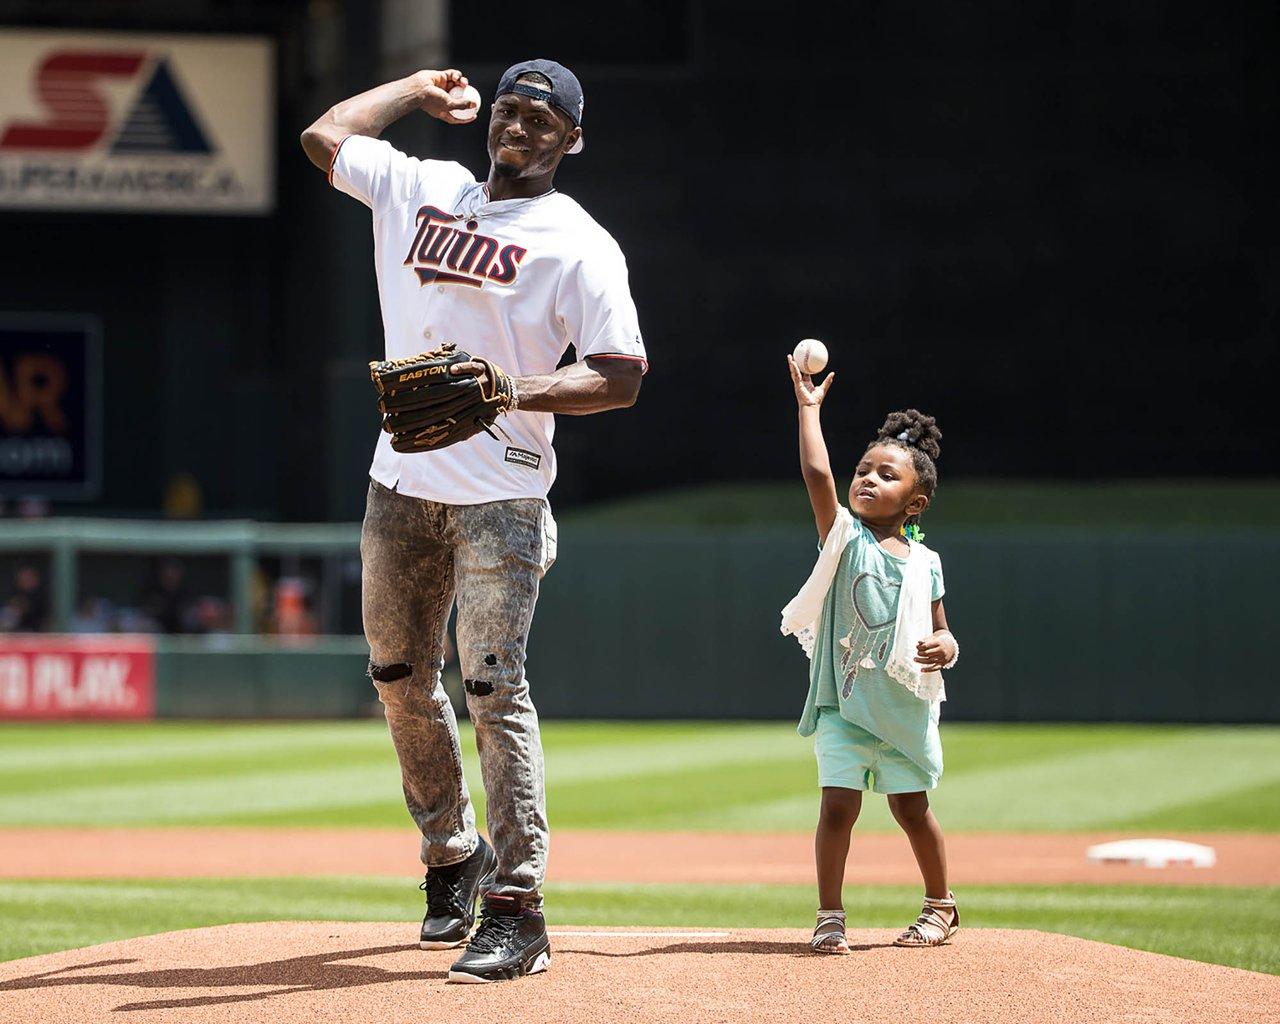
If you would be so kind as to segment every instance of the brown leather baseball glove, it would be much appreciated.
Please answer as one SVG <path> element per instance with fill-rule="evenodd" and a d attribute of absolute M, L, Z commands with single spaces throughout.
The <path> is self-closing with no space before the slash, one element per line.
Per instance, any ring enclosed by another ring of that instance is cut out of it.
<path fill-rule="evenodd" d="M 499 415 L 513 408 L 515 395 L 511 379 L 502 369 L 487 360 L 474 357 L 451 342 L 431 351 L 395 361 L 376 361 L 369 364 L 371 377 L 380 394 L 378 406 L 384 416 L 383 429 L 392 435 L 392 449 L 404 453 L 438 450 L 468 439 L 482 430 L 497 438 L 490 429 Z M 468 362 L 479 364 L 484 370 L 480 375 L 450 373 L 451 367 Z"/>

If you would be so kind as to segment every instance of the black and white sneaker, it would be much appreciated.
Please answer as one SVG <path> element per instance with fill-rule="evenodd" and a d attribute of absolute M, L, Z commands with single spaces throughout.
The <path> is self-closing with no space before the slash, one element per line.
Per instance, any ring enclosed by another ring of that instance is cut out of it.
<path fill-rule="evenodd" d="M 420 934 L 420 949 L 439 949 L 454 948 L 466 942 L 475 920 L 476 903 L 485 886 L 491 884 L 497 867 L 497 856 L 481 835 L 476 849 L 471 856 L 455 865 L 429 868 L 421 888 L 426 891 L 427 907 Z"/>
<path fill-rule="evenodd" d="M 481 923 L 465 952 L 452 966 L 447 977 L 447 982 L 484 983 L 512 979 L 546 970 L 550 962 L 550 945 L 544 917 L 540 910 L 526 905 L 517 897 L 492 894 L 484 897 Z"/>

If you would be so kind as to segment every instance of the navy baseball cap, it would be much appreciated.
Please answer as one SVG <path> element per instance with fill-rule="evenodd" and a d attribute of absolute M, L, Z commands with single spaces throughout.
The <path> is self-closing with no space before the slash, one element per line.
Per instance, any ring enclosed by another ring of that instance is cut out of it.
<path fill-rule="evenodd" d="M 534 59 L 514 64 L 503 73 L 495 94 L 495 100 L 503 95 L 512 93 L 547 102 L 563 112 L 577 128 L 581 126 L 584 103 L 582 88 L 576 76 L 568 69 L 557 62 L 543 59 Z M 551 83 L 549 88 L 535 82 L 519 81 L 523 75 L 539 74 Z M 569 152 L 576 154 L 583 150 L 583 141 L 581 136 Z"/>

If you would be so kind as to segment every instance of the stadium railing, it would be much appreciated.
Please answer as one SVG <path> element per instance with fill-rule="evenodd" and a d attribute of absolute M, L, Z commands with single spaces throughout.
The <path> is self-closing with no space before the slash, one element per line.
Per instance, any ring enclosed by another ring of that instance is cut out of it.
<path fill-rule="evenodd" d="M 50 560 L 51 629 L 64 632 L 70 629 L 79 591 L 81 555 L 93 553 L 166 556 L 207 555 L 226 557 L 230 568 L 229 600 L 232 612 L 232 632 L 239 634 L 255 633 L 252 597 L 255 561 L 263 557 L 297 555 L 333 556 L 358 554 L 360 524 L 271 524 L 248 521 L 188 522 L 54 518 L 29 521 L 6 521 L 0 525 L 0 553 L 47 553 Z"/>

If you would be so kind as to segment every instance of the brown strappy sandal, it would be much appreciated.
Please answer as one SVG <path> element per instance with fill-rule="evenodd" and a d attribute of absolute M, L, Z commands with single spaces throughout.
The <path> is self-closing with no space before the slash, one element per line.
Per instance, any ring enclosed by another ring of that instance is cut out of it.
<path fill-rule="evenodd" d="M 925 898 L 923 909 L 916 921 L 894 940 L 894 945 L 904 947 L 915 947 L 938 946 L 947 941 L 959 928 L 960 919 L 953 891 L 948 893 L 948 898 L 942 899 Z M 949 922 L 944 914 L 948 909 L 951 913 Z"/>
<path fill-rule="evenodd" d="M 811 950 L 819 953 L 847 955 L 850 951 L 845 934 L 846 916 L 844 910 L 818 910 L 817 921 L 810 943 Z"/>

